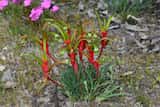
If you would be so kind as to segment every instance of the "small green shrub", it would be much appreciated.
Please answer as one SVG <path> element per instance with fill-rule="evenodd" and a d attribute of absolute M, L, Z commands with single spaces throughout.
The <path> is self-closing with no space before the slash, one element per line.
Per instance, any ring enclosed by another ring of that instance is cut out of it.
<path fill-rule="evenodd" d="M 119 96 L 123 95 L 120 91 L 120 86 L 115 83 L 116 82 L 113 78 L 113 73 L 111 64 L 110 66 L 108 66 L 106 65 L 101 67 L 100 72 L 100 77 L 98 78 L 96 78 L 96 71 L 92 64 L 85 64 L 87 65 L 86 68 L 82 68 L 84 67 L 80 64 L 79 63 L 79 67 L 78 78 L 74 73 L 73 68 L 70 66 L 66 67 L 66 69 L 61 75 L 61 79 L 60 79 L 63 86 L 62 88 L 61 88 L 65 95 L 69 97 L 71 101 L 88 101 L 99 100 L 97 101 L 109 100 L 107 99 L 115 96 Z"/>
<path fill-rule="evenodd" d="M 105 0 L 105 1 L 108 5 L 108 9 L 112 14 L 116 15 L 118 14 L 120 18 L 124 21 L 128 20 L 127 19 L 127 16 L 130 15 L 136 16 L 140 14 L 143 10 L 151 7 L 153 3 L 153 0 L 132 0 L 134 1 L 130 0 Z"/>

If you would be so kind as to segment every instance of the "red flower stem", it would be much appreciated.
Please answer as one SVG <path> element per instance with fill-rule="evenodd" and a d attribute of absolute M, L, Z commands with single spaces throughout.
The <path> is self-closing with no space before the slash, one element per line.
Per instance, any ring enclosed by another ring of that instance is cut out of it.
<path fill-rule="evenodd" d="M 100 74 L 99 71 L 100 66 L 98 61 L 96 59 L 93 63 L 93 65 L 96 71 L 96 78 L 98 78 Z"/>
<path fill-rule="evenodd" d="M 48 55 L 49 59 L 50 57 L 52 61 L 57 62 L 57 59 L 54 57 L 56 56 L 54 56 L 49 53 Z"/>
<path fill-rule="evenodd" d="M 73 52 L 73 49 L 71 49 L 71 51 L 68 55 L 70 59 L 71 64 L 73 68 L 76 75 L 78 74 L 78 65 L 76 61 L 76 53 Z"/>
<path fill-rule="evenodd" d="M 103 49 L 105 49 L 101 46 L 98 57 L 97 56 L 97 60 L 100 58 L 103 52 Z"/>
<path fill-rule="evenodd" d="M 47 41 L 46 42 L 46 53 L 49 58 L 51 58 L 52 61 L 57 62 L 57 58 L 56 60 L 55 56 L 51 55 L 51 54 L 49 50 L 49 45 Z M 43 40 L 40 40 L 39 43 L 41 45 L 41 49 L 44 51 L 43 47 L 44 48 Z"/>
<path fill-rule="evenodd" d="M 54 84 L 58 86 L 63 87 L 58 81 L 54 80 L 53 81 L 50 77 L 46 78 Z"/>

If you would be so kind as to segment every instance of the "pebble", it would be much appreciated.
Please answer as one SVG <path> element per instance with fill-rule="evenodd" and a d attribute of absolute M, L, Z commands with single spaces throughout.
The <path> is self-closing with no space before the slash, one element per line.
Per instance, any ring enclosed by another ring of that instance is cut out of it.
<path fill-rule="evenodd" d="M 105 10 L 100 13 L 104 16 L 107 16 L 108 14 L 108 10 Z"/>
<path fill-rule="evenodd" d="M 6 57 L 5 56 L 1 56 L 1 58 L 4 62 L 6 59 Z"/>
<path fill-rule="evenodd" d="M 157 0 L 156 3 L 160 3 L 160 0 Z"/>
<path fill-rule="evenodd" d="M 88 9 L 87 13 L 90 18 L 96 18 L 96 14 L 95 16 L 94 11 L 93 9 Z"/>
<path fill-rule="evenodd" d="M 47 97 L 41 97 L 36 101 L 40 103 L 41 102 L 49 102 L 49 98 Z"/>
<path fill-rule="evenodd" d="M 65 96 L 61 93 L 58 93 L 58 99 L 61 101 L 65 100 Z"/>
<path fill-rule="evenodd" d="M 8 50 L 8 47 L 7 46 L 3 48 L 4 51 Z"/>
<path fill-rule="evenodd" d="M 66 107 L 73 107 L 73 103 L 71 102 L 66 102 Z"/>
<path fill-rule="evenodd" d="M 3 73 L 1 80 L 2 81 L 4 82 L 9 81 L 13 81 L 14 79 L 14 77 L 11 70 L 7 70 L 7 71 Z"/>
<path fill-rule="evenodd" d="M 148 35 L 144 34 L 146 33 L 139 32 L 139 34 L 142 40 L 143 39 L 148 39 Z"/>
<path fill-rule="evenodd" d="M 100 0 L 97 5 L 97 8 L 100 10 L 105 10 L 106 9 L 105 4 L 103 0 Z"/>
<path fill-rule="evenodd" d="M 9 89 L 14 88 L 16 87 L 16 83 L 12 81 L 7 81 L 4 86 L 5 89 Z"/>
<path fill-rule="evenodd" d="M 84 5 L 81 0 L 78 5 L 79 12 L 80 11 L 84 11 Z"/>
<path fill-rule="evenodd" d="M 131 25 L 126 23 L 125 25 L 124 23 L 124 26 L 126 29 L 127 30 L 141 32 L 145 32 L 150 30 L 146 27 L 142 28 L 139 26 L 135 25 Z"/>
<path fill-rule="evenodd" d="M 0 65 L 0 71 L 4 71 L 6 67 L 5 65 Z"/>
<path fill-rule="evenodd" d="M 59 68 L 58 67 L 54 67 L 53 72 L 55 75 L 60 75 Z"/>

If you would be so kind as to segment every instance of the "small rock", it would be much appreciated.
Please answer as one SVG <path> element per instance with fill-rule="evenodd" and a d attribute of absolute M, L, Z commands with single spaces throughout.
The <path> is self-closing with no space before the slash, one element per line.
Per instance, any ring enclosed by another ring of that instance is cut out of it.
<path fill-rule="evenodd" d="M 7 70 L 7 71 L 3 73 L 1 80 L 2 81 L 6 82 L 7 81 L 13 81 L 14 79 L 14 77 L 11 71 L 12 70 Z"/>
<path fill-rule="evenodd" d="M 39 97 L 41 98 L 37 99 L 38 104 L 39 103 L 43 102 L 44 103 L 49 102 L 49 98 L 47 97 Z"/>
<path fill-rule="evenodd" d="M 59 75 L 60 73 L 58 67 L 54 67 L 53 72 L 55 75 Z"/>
<path fill-rule="evenodd" d="M 132 31 L 145 32 L 149 30 L 147 27 L 143 28 L 140 27 L 136 25 L 130 25 L 126 23 L 127 24 L 124 24 L 125 29 Z"/>
<path fill-rule="evenodd" d="M 63 102 L 59 102 L 59 106 L 62 107 L 68 107 L 68 106 L 67 106 L 65 101 L 61 101 Z M 70 105 L 69 107 L 72 107 Z"/>
<path fill-rule="evenodd" d="M 0 60 L 1 58 L 4 62 L 6 59 L 7 58 L 3 55 L 1 55 Z"/>
<path fill-rule="evenodd" d="M 47 96 L 53 96 L 51 95 L 55 94 L 56 90 L 56 87 L 54 86 L 48 86 L 45 88 L 44 95 Z"/>
<path fill-rule="evenodd" d="M 97 8 L 100 10 L 105 10 L 106 8 L 104 4 L 105 4 L 103 0 L 100 0 L 97 5 Z"/>
<path fill-rule="evenodd" d="M 16 83 L 12 81 L 7 81 L 4 86 L 5 89 L 9 89 L 14 88 L 16 87 Z"/>
<path fill-rule="evenodd" d="M 74 104 L 71 102 L 66 102 L 66 107 L 74 107 Z"/>
<path fill-rule="evenodd" d="M 61 101 L 65 100 L 65 96 L 61 93 L 58 93 L 58 99 Z"/>
<path fill-rule="evenodd" d="M 119 29 L 120 28 L 120 24 L 116 24 L 118 25 L 112 25 L 107 29 L 110 30 L 115 29 Z"/>
<path fill-rule="evenodd" d="M 105 10 L 100 13 L 104 16 L 107 16 L 108 15 L 108 11 L 106 10 Z"/>
<path fill-rule="evenodd" d="M 3 48 L 4 51 L 8 50 L 8 47 L 7 46 Z"/>
<path fill-rule="evenodd" d="M 0 65 L 0 71 L 4 71 L 6 67 L 5 65 Z"/>
<path fill-rule="evenodd" d="M 94 11 L 93 9 L 89 9 L 87 12 L 88 16 L 91 18 L 96 18 L 96 14 L 95 16 Z"/>
<path fill-rule="evenodd" d="M 159 45 L 155 45 L 155 47 L 150 51 L 153 52 L 159 52 L 160 50 L 160 46 Z"/>
<path fill-rule="evenodd" d="M 140 32 L 139 34 L 141 38 L 141 39 L 146 40 L 144 39 L 148 39 L 148 35 L 147 35 L 144 33 Z"/>
<path fill-rule="evenodd" d="M 38 107 L 39 106 L 37 102 L 37 96 L 35 96 L 31 97 L 31 99 L 32 107 Z"/>
<path fill-rule="evenodd" d="M 151 43 L 152 44 L 158 44 L 160 41 L 160 36 L 153 36 L 155 37 L 150 37 Z"/>
<path fill-rule="evenodd" d="M 126 73 L 122 74 L 122 76 L 126 76 L 131 75 L 135 72 L 133 71 L 127 71 L 129 72 L 124 72 Z"/>
<path fill-rule="evenodd" d="M 56 107 L 55 103 L 46 103 L 42 106 L 45 107 Z M 38 107 L 38 106 L 37 105 L 37 107 Z"/>
<path fill-rule="evenodd" d="M 157 0 L 156 3 L 160 3 L 160 0 Z"/>
<path fill-rule="evenodd" d="M 79 12 L 80 11 L 84 11 L 84 5 L 81 0 L 78 5 Z"/>

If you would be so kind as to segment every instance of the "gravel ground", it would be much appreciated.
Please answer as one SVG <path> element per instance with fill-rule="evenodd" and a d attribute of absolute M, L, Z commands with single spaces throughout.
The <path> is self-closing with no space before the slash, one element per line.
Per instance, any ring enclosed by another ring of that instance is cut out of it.
<path fill-rule="evenodd" d="M 105 102 L 97 107 L 160 107 L 160 44 L 160 29 L 158 20 L 154 18 L 153 19 L 148 16 L 146 16 L 140 23 L 135 26 L 133 25 L 120 24 L 120 28 L 116 29 L 109 30 L 109 37 L 111 40 L 108 46 L 104 55 L 104 59 L 107 56 L 114 60 L 110 62 L 116 64 L 115 69 L 115 73 L 116 77 L 124 87 L 124 89 L 127 94 L 126 96 L 109 101 Z M 11 36 L 9 32 L 9 23 L 0 14 L 0 78 L 0 107 L 69 107 L 73 106 L 68 100 L 55 86 L 48 83 L 47 85 L 43 86 L 41 78 L 40 68 L 38 64 L 30 57 L 25 55 L 32 52 L 38 52 L 38 50 L 32 42 L 28 41 L 22 42 L 24 40 L 19 36 Z M 96 2 L 90 0 L 91 2 L 89 7 L 83 6 L 83 1 L 79 3 L 79 8 L 80 14 L 88 14 L 88 17 L 96 17 L 92 13 L 92 8 L 88 9 L 90 7 Z M 75 107 L 88 107 L 85 101 L 82 103 L 77 103 Z M 73 15 L 73 12 L 70 12 L 69 15 Z M 104 6 L 98 6 L 102 8 L 106 6 Z"/>

